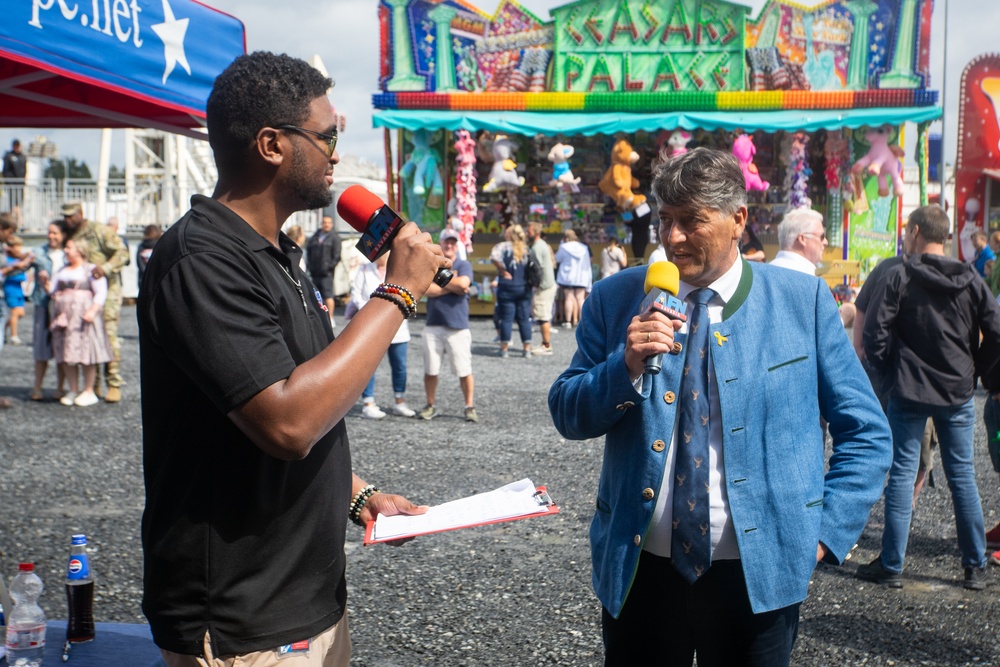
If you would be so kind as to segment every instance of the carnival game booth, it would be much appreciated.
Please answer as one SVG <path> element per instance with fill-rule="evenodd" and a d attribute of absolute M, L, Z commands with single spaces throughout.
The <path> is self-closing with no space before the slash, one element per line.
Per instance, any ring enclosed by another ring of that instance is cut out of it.
<path fill-rule="evenodd" d="M 488 252 L 505 223 L 544 220 L 553 243 L 565 227 L 575 227 L 597 250 L 608 235 L 631 233 L 640 246 L 649 232 L 644 193 L 648 191 L 650 167 L 662 150 L 672 154 L 700 145 L 736 151 L 744 164 L 750 196 L 750 224 L 766 237 L 788 207 L 812 206 L 826 215 L 831 256 L 862 278 L 880 258 L 897 254 L 902 193 L 900 135 L 904 122 L 918 123 L 918 146 L 926 146 L 928 124 L 940 116 L 936 92 L 928 90 L 930 20 L 934 0 L 829 0 L 810 8 L 780 0 L 770 0 L 754 20 L 747 7 L 719 0 L 577 0 L 553 9 L 547 22 L 511 0 L 503 0 L 493 15 L 458 0 L 382 0 L 379 6 L 381 31 L 381 91 L 373 96 L 375 126 L 385 128 L 389 192 L 402 213 L 427 228 L 457 227 L 476 258 Z M 926 150 L 917 150 L 922 174 L 926 174 Z"/>
<path fill-rule="evenodd" d="M 956 220 L 960 238 L 959 257 L 970 262 L 976 256 L 970 236 L 978 230 L 989 233 L 1000 229 L 1000 54 L 984 54 L 973 60 L 964 70 L 960 85 L 959 122 L 956 169 Z"/>

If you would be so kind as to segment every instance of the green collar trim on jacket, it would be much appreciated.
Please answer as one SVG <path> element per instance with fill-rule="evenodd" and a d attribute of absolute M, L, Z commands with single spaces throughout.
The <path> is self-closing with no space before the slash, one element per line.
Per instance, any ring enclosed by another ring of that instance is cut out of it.
<path fill-rule="evenodd" d="M 753 273 L 749 263 L 741 257 L 740 259 L 743 263 L 743 268 L 741 278 L 733 297 L 726 303 L 722 312 L 723 320 L 727 319 L 738 310 L 748 297 L 753 281 Z"/>

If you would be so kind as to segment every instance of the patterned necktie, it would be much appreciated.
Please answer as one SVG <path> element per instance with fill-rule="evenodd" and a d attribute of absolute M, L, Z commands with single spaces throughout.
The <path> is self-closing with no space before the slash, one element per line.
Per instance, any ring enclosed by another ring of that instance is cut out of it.
<path fill-rule="evenodd" d="M 707 304 L 716 293 L 710 289 L 704 288 L 693 291 L 688 298 L 692 306 L 689 312 L 686 359 L 680 386 L 680 411 L 675 442 L 676 447 L 672 512 L 672 538 L 671 557 L 674 568 L 690 583 L 694 583 L 711 566 L 711 540 L 709 502 L 709 460 L 710 402 L 708 389 L 709 321 Z"/>

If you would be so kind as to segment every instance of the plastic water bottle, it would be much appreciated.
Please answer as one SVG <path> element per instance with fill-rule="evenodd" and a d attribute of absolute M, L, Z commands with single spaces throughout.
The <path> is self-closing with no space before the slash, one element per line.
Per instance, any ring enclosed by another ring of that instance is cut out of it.
<path fill-rule="evenodd" d="M 14 608 L 7 616 L 8 621 L 6 643 L 8 666 L 13 667 L 37 667 L 41 665 L 44 651 L 46 626 L 46 618 L 37 601 L 43 590 L 43 583 L 35 573 L 33 563 L 20 563 L 18 574 L 11 583 L 10 594 L 15 604 Z"/>
<path fill-rule="evenodd" d="M 63 652 L 63 662 L 68 660 L 71 644 L 92 641 L 95 636 L 95 627 L 93 615 L 94 581 L 90 573 L 89 560 L 86 550 L 87 538 L 82 534 L 72 535 L 71 550 L 67 570 L 66 589 L 68 608 L 67 636 Z"/>

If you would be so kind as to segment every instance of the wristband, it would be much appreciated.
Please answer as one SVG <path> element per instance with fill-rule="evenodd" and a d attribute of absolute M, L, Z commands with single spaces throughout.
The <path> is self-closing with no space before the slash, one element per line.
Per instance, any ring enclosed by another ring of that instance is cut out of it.
<path fill-rule="evenodd" d="M 349 518 L 355 524 L 363 527 L 364 525 L 360 518 L 360 514 L 370 497 L 379 492 L 378 488 L 372 485 L 367 485 L 354 496 L 349 507 Z"/>

